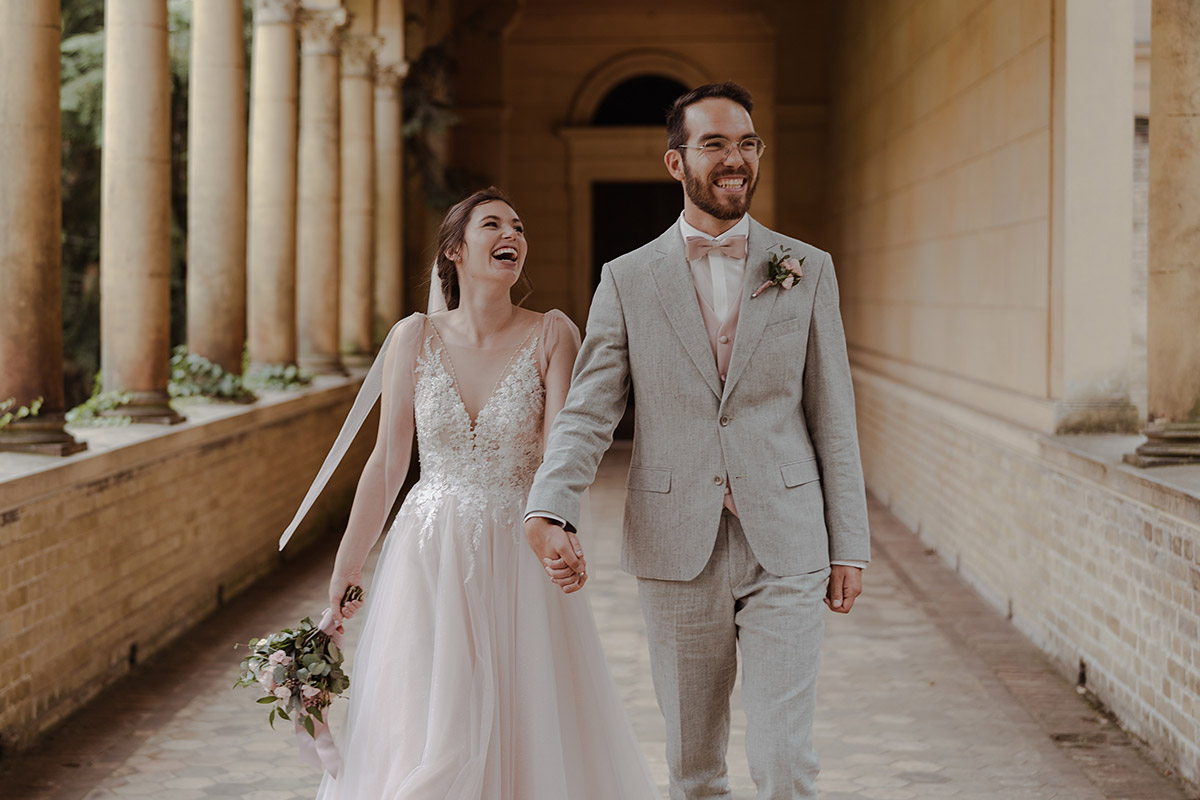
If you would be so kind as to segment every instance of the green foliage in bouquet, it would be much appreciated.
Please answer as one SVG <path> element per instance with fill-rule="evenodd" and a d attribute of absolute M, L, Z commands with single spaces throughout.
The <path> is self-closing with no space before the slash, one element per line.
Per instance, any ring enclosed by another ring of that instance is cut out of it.
<path fill-rule="evenodd" d="M 317 628 L 310 618 L 305 617 L 296 629 L 285 629 L 261 639 L 251 639 L 248 646 L 253 650 L 241 663 L 242 674 L 233 688 L 258 686 L 267 693 L 256 702 L 274 705 L 267 719 L 272 727 L 276 717 L 291 721 L 294 715 L 311 736 L 315 736 L 313 719 L 324 722 L 323 712 L 337 696 L 341 696 L 349 687 L 349 677 L 342 668 L 343 654 L 330 636 Z"/>

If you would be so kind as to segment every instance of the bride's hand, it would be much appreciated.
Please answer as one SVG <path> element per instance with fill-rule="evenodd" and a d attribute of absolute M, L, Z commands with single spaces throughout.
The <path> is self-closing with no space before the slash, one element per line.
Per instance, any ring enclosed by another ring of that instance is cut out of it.
<path fill-rule="evenodd" d="M 585 566 L 580 571 L 573 568 L 562 558 L 543 558 L 543 565 L 550 579 L 568 594 L 577 591 L 583 587 L 588 578 Z M 576 534 L 568 532 L 567 536 L 571 547 L 577 554 L 582 554 L 582 548 Z"/>
<path fill-rule="evenodd" d="M 365 601 L 365 594 L 362 589 L 363 583 L 360 571 L 356 571 L 352 573 L 342 574 L 335 573 L 331 579 L 329 589 L 329 601 L 334 620 L 350 619 L 363 605 Z M 351 589 L 358 589 L 352 593 Z"/>

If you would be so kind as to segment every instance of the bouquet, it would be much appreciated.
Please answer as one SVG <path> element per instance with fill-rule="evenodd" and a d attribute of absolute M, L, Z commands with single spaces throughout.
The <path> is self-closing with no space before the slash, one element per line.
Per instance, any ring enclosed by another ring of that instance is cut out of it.
<path fill-rule="evenodd" d="M 251 639 L 248 645 L 252 652 L 241 662 L 242 674 L 233 687 L 259 687 L 267 693 L 256 702 L 273 706 L 267 719 L 273 728 L 276 717 L 294 722 L 302 755 L 308 761 L 327 770 L 336 777 L 340 761 L 325 719 L 326 711 L 334 699 L 342 695 L 349 687 L 349 677 L 343 669 L 343 655 L 339 645 L 342 635 L 341 625 L 333 625 L 331 612 L 327 609 L 321 622 L 317 626 L 306 616 L 295 629 L 285 629 L 258 639 Z"/>

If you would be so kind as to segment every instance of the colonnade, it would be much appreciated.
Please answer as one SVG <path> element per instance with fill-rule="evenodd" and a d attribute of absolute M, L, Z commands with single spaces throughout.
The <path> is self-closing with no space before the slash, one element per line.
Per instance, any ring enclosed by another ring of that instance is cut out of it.
<path fill-rule="evenodd" d="M 1200 462 L 1200 327 L 1195 320 L 1200 308 L 1200 188 L 1200 10 L 1192 0 L 1152 0 L 1148 236 L 1148 317 L 1147 336 L 1148 410 L 1147 441 L 1125 460 L 1139 466 Z"/>
<path fill-rule="evenodd" d="M 189 349 L 236 373 L 246 347 L 252 367 L 297 363 L 322 374 L 369 361 L 380 329 L 401 317 L 401 78 L 404 73 L 401 0 L 255 0 L 249 133 L 247 137 L 242 0 L 204 0 L 193 5 L 189 125 L 187 334 Z M 170 339 L 170 84 L 167 0 L 106 0 L 101 212 L 101 365 L 104 388 L 131 394 L 119 412 L 147 422 L 181 422 L 166 401 Z M 84 447 L 63 430 L 59 67 L 60 13 L 58 0 L 4 1 L 0 6 L 0 204 L 0 401 L 12 396 L 20 406 L 42 397 L 40 414 L 0 427 L 0 449 L 68 454 Z M 375 30 L 380 19 L 391 22 L 388 30 Z M 376 58 L 386 40 L 387 62 Z"/>

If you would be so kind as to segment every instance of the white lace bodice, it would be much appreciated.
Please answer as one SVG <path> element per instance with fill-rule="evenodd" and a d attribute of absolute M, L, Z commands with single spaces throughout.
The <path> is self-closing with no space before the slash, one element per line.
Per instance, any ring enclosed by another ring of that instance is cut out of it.
<path fill-rule="evenodd" d="M 488 522 L 518 534 L 527 494 L 542 457 L 545 388 L 536 357 L 538 323 L 512 357 L 473 423 L 463 400 L 451 359 L 435 330 L 428 332 L 416 363 L 414 393 L 414 412 L 422 476 L 404 502 L 405 509 L 424 516 L 420 542 L 425 545 L 439 516 L 449 508 L 448 499 L 453 499 L 457 518 L 454 528 L 463 537 L 469 554 L 478 549 Z"/>

